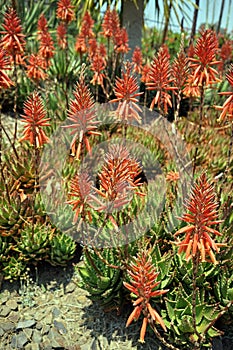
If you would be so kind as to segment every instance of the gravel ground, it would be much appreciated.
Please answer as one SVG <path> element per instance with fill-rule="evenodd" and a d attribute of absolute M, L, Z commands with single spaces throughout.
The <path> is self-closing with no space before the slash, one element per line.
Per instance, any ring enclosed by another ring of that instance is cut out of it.
<path fill-rule="evenodd" d="M 52 266 L 45 263 L 31 269 L 24 281 L 11 283 L 6 281 L 2 283 L 0 294 L 0 350 L 22 349 L 29 350 L 51 350 L 55 349 L 66 350 L 150 350 L 166 349 L 160 346 L 154 335 L 147 332 L 144 345 L 138 342 L 140 330 L 140 322 L 134 324 L 126 329 L 125 324 L 131 309 L 124 309 L 124 314 L 118 316 L 115 311 L 105 313 L 102 308 L 87 299 L 88 293 L 77 286 L 78 280 L 77 270 L 71 262 L 66 268 Z M 232 333 L 225 325 L 226 335 L 221 339 L 216 339 L 211 350 L 233 350 L 233 340 Z"/>
<path fill-rule="evenodd" d="M 50 350 L 54 349 L 75 350 L 115 350 L 120 349 L 124 350 L 133 349 L 142 350 L 159 349 L 158 342 L 148 335 L 146 343 L 142 345 L 138 342 L 140 324 L 136 324 L 126 329 L 125 324 L 130 311 L 126 309 L 124 315 L 118 316 L 116 312 L 106 313 L 97 305 L 92 303 L 87 297 L 87 292 L 77 286 L 78 278 L 77 274 L 71 264 L 65 268 L 57 267 L 53 267 L 47 264 L 42 264 L 23 281 L 12 283 L 5 281 L 2 284 L 0 295 L 0 350 L 22 349 L 29 350 Z"/>

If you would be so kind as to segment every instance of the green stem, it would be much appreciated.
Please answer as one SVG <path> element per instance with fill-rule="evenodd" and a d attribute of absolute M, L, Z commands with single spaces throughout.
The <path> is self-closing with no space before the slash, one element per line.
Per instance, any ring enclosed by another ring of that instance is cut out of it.
<path fill-rule="evenodd" d="M 14 102 L 13 111 L 15 119 L 15 128 L 14 133 L 13 144 L 15 144 L 17 137 L 18 119 L 17 112 L 17 108 L 18 90 L 18 79 L 17 68 L 16 61 L 16 57 L 15 55 L 13 56 L 14 62 L 14 68 L 13 73 L 15 84 Z"/>
<path fill-rule="evenodd" d="M 1 109 L 2 111 L 2 106 L 0 103 L 0 167 L 1 169 L 2 161 L 2 116 Z"/>
<path fill-rule="evenodd" d="M 156 336 L 160 341 L 162 344 L 166 346 L 166 348 L 174 350 L 178 350 L 180 349 L 176 347 L 171 344 L 167 343 L 167 342 L 161 335 L 156 328 L 154 324 L 154 320 L 153 323 L 151 320 L 150 322 L 150 326 L 154 332 Z"/>
<path fill-rule="evenodd" d="M 3 167 L 0 167 L 0 170 L 1 174 L 4 184 L 6 191 L 6 196 L 9 204 L 11 205 L 11 202 L 9 190 L 5 177 L 3 169 Z"/>
<path fill-rule="evenodd" d="M 9 142 L 12 147 L 14 152 L 17 159 L 19 159 L 19 155 L 18 154 L 14 144 L 11 139 L 2 123 L 1 124 L 1 128 L 2 130 L 5 134 Z"/>
<path fill-rule="evenodd" d="M 201 135 L 202 125 L 204 110 L 204 86 L 203 84 L 200 88 L 200 116 L 199 123 L 198 134 L 198 138 L 195 150 L 193 161 L 193 176 L 194 176 L 196 171 L 197 165 L 197 158 L 198 152 L 201 142 Z"/>
<path fill-rule="evenodd" d="M 227 176 L 229 172 L 230 174 L 230 165 L 232 153 L 233 145 L 233 121 L 231 124 L 231 132 L 229 148 L 228 147 L 227 161 L 225 170 L 223 174 L 222 185 L 221 184 L 220 189 L 218 195 L 219 201 L 221 201 L 221 197 L 224 186 L 227 182 Z"/>
<path fill-rule="evenodd" d="M 192 266 L 193 270 L 192 283 L 192 291 L 193 289 L 192 298 L 192 318 L 194 331 L 198 338 L 198 340 L 194 345 L 194 346 L 193 350 L 200 350 L 203 339 L 200 333 L 198 332 L 196 322 L 196 300 L 198 287 L 197 286 L 198 268 L 199 266 L 200 252 L 198 251 L 195 256 L 192 257 Z"/>
<path fill-rule="evenodd" d="M 86 254 L 93 268 L 99 276 L 101 276 L 101 272 L 100 271 L 97 267 L 92 258 L 88 250 L 88 247 L 84 247 L 84 254 Z"/>

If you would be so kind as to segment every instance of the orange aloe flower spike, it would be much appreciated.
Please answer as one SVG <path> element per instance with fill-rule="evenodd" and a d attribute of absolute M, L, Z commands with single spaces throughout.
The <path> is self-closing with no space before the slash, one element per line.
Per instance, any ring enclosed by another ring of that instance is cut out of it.
<path fill-rule="evenodd" d="M 4 51 L 1 48 L 0 50 L 0 90 L 4 88 L 9 88 L 14 85 L 13 81 L 11 80 L 5 72 L 7 70 L 11 70 L 10 64 L 10 60 L 9 59 L 6 55 Z"/>
<path fill-rule="evenodd" d="M 185 238 L 176 244 L 179 246 L 178 253 L 185 252 L 186 261 L 198 254 L 201 261 L 206 261 L 206 257 L 209 256 L 212 262 L 216 263 L 216 258 L 214 258 L 214 252 L 218 253 L 219 249 L 222 245 L 221 243 L 217 243 L 210 237 L 210 233 L 216 236 L 221 236 L 220 232 L 210 227 L 221 222 L 221 220 L 215 220 L 218 216 L 217 211 L 218 204 L 216 198 L 213 187 L 207 180 L 205 173 L 203 173 L 193 186 L 190 197 L 185 206 L 188 211 L 179 219 L 189 224 L 189 225 L 182 228 L 175 233 L 175 236 L 182 234 L 185 234 Z"/>
<path fill-rule="evenodd" d="M 43 105 L 42 100 L 38 92 L 33 92 L 31 96 L 27 100 L 24 104 L 24 110 L 23 108 L 24 113 L 22 116 L 23 119 L 22 122 L 26 123 L 23 133 L 24 135 L 19 141 L 27 140 L 36 147 L 40 147 L 44 144 L 49 142 L 49 139 L 42 128 L 46 126 L 50 126 L 49 122 L 50 118 L 46 118 L 46 111 Z"/>

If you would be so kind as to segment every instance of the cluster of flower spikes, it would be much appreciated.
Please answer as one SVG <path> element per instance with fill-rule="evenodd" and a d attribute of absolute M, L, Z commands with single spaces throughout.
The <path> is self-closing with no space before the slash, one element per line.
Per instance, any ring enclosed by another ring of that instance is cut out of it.
<path fill-rule="evenodd" d="M 57 18 L 61 21 L 58 25 L 57 28 L 57 42 L 59 47 L 63 50 L 67 49 L 68 46 L 67 35 L 68 24 L 75 19 L 75 17 L 74 6 L 72 6 L 70 0 L 61 0 L 59 1 L 58 1 L 56 14 Z"/>
<path fill-rule="evenodd" d="M 128 40 L 128 35 L 126 29 L 120 27 L 120 22 L 118 14 L 116 10 L 117 9 L 110 10 L 109 6 L 105 13 L 102 24 L 102 32 L 103 36 L 113 41 L 114 49 L 116 52 L 124 54 L 128 52 L 129 51 Z"/>

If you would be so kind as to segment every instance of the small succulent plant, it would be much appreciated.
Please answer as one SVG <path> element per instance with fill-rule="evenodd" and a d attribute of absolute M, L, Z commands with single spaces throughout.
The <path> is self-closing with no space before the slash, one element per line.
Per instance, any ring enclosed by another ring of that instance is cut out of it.
<path fill-rule="evenodd" d="M 49 244 L 52 239 L 54 231 L 51 227 L 44 224 L 36 223 L 37 224 L 29 223 L 21 230 L 20 236 L 18 238 L 17 246 L 17 250 L 26 262 L 27 261 L 33 262 L 35 263 L 41 260 L 48 259 L 49 255 Z"/>
<path fill-rule="evenodd" d="M 101 253 L 103 260 L 101 260 L 95 252 L 88 248 L 85 248 L 83 256 L 83 265 L 78 268 L 78 271 L 81 278 L 79 285 L 83 288 L 88 291 L 90 295 L 89 298 L 94 301 L 98 301 L 106 310 L 114 308 L 118 310 L 121 306 L 123 301 L 122 296 L 123 283 L 122 276 L 122 270 L 117 266 L 118 262 L 117 257 L 113 248 L 103 249 Z M 116 268 L 112 267 L 114 264 Z"/>
<path fill-rule="evenodd" d="M 50 240 L 50 244 L 49 259 L 48 257 L 49 262 L 53 265 L 66 265 L 68 261 L 72 259 L 74 256 L 76 249 L 76 245 L 73 239 L 69 236 L 64 233 L 62 233 L 58 231 L 56 231 L 53 235 L 52 239 Z"/>

